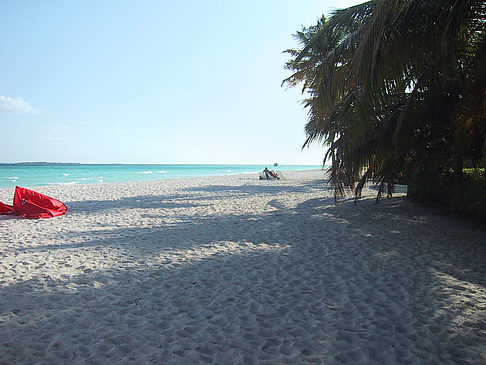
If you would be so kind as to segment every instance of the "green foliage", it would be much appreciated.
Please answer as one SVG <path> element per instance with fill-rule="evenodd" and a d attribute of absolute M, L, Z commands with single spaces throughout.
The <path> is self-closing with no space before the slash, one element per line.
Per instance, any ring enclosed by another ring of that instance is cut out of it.
<path fill-rule="evenodd" d="M 484 223 L 486 223 L 486 178 L 484 169 L 476 169 L 473 171 L 465 171 L 465 178 L 463 190 L 459 193 L 462 194 L 457 198 L 461 204 L 458 206 L 458 213 L 480 219 Z"/>
<path fill-rule="evenodd" d="M 444 173 L 440 175 L 433 171 L 423 171 L 411 177 L 409 182 L 407 195 L 421 202 L 429 204 L 440 208 L 445 214 L 450 213 L 451 209 L 452 195 L 453 177 L 451 173 Z"/>
<path fill-rule="evenodd" d="M 463 169 L 464 174 L 466 179 L 472 181 L 479 181 L 486 178 L 485 173 L 485 169 L 483 168 L 466 168 L 468 169 Z"/>
<path fill-rule="evenodd" d="M 452 172 L 446 172 L 440 175 L 432 173 L 424 172 L 413 177 L 409 185 L 408 195 L 419 201 L 438 207 L 446 214 L 452 213 L 477 219 L 486 224 L 486 175 L 484 169 L 464 169 L 464 180 L 459 190 L 453 184 L 453 176 Z"/>

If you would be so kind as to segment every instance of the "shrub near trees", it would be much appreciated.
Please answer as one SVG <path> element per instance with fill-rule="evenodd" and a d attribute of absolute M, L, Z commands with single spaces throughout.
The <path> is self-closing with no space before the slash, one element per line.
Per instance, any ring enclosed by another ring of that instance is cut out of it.
<path fill-rule="evenodd" d="M 366 181 L 371 180 L 379 186 L 378 198 L 386 191 L 391 195 L 395 182 L 403 180 L 409 184 L 409 195 L 428 202 L 444 202 L 449 210 L 462 211 L 469 203 L 465 185 L 470 179 L 464 177 L 463 167 L 485 168 L 486 159 L 486 2 L 475 0 L 372 0 L 359 5 L 337 11 L 328 19 L 322 18 L 313 26 L 305 27 L 295 35 L 302 48 L 286 50 L 291 57 L 286 66 L 293 74 L 282 83 L 290 87 L 301 85 L 306 98 L 303 102 L 309 116 L 305 129 L 307 136 L 304 146 L 316 141 L 321 142 L 328 148 L 323 161 L 330 161 L 330 181 L 333 186 L 336 198 L 344 195 L 350 189 L 358 199 Z M 478 177 L 479 181 L 486 185 L 486 177 Z M 486 196 L 478 197 L 486 207 Z"/>

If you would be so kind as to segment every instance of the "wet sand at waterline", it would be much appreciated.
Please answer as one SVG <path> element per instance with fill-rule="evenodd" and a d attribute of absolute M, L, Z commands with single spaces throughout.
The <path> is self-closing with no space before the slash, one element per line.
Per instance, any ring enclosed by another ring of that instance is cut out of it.
<path fill-rule="evenodd" d="M 375 205 L 376 189 L 368 188 L 357 206 L 351 199 L 335 204 L 322 171 L 287 172 L 281 181 L 260 181 L 256 174 L 132 183 L 37 187 L 33 189 L 62 201 L 68 206 L 68 215 L 43 221 L 0 217 L 0 363 L 133 364 L 187 364 L 204 363 L 227 364 L 390 364 L 394 363 L 425 364 L 486 363 L 486 231 L 473 223 L 441 215 L 438 211 L 410 201 L 400 193 Z M 0 201 L 10 203 L 14 189 L 0 189 Z"/>

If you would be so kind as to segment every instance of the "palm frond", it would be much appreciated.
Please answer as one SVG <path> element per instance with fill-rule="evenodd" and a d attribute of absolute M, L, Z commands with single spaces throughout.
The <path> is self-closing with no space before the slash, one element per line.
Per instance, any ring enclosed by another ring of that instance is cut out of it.
<path fill-rule="evenodd" d="M 355 199 L 359 197 L 366 181 L 371 180 L 379 186 L 378 200 L 386 190 L 390 196 L 397 178 L 432 165 L 437 171 L 446 170 L 450 161 L 452 144 L 458 149 L 457 139 L 462 141 L 463 154 L 479 159 L 486 153 L 485 76 L 486 63 L 483 59 L 485 46 L 486 2 L 477 0 L 371 0 L 362 4 L 334 12 L 329 19 L 321 18 L 316 25 L 303 29 L 295 35 L 302 48 L 286 50 L 292 59 L 284 66 L 294 73 L 282 83 L 291 87 L 302 84 L 302 93 L 308 97 L 302 102 L 308 111 L 305 146 L 317 141 L 328 148 L 323 161 L 331 160 L 330 179 L 336 198 L 354 189 Z"/>

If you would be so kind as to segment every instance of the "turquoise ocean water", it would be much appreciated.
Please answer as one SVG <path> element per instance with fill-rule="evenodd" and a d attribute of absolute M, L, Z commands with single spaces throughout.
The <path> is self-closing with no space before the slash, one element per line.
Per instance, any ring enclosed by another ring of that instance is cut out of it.
<path fill-rule="evenodd" d="M 273 170 L 297 170 L 320 169 L 320 165 L 280 165 L 276 166 L 270 165 L 194 165 L 184 164 L 180 165 L 172 164 L 53 164 L 0 164 L 0 188 L 20 186 L 25 187 L 60 184 L 79 184 L 125 182 L 152 181 L 175 178 L 200 177 L 216 175 L 229 175 L 262 171 L 266 167 Z"/>

